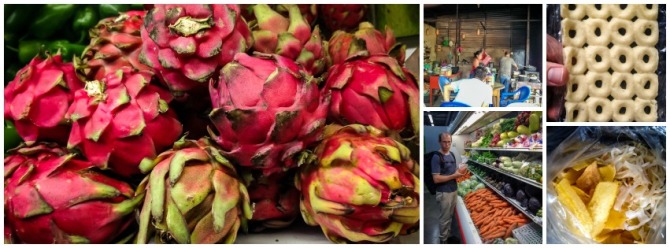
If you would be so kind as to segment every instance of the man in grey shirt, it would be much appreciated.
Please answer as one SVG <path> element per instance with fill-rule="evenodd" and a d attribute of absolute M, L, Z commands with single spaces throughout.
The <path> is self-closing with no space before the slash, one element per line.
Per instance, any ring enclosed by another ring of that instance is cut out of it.
<path fill-rule="evenodd" d="M 511 91 L 510 86 L 510 81 L 512 73 L 512 65 L 517 71 L 518 67 L 515 61 L 511 58 L 509 50 L 504 52 L 504 57 L 501 58 L 500 63 L 500 81 L 505 87 L 504 91 L 509 92 Z"/>
<path fill-rule="evenodd" d="M 456 203 L 457 203 L 457 186 L 456 179 L 462 175 L 458 171 L 458 166 L 454 154 L 450 152 L 452 139 L 451 134 L 445 132 L 439 134 L 440 150 L 440 154 L 435 156 L 431 160 L 431 169 L 433 180 L 436 185 L 436 199 L 441 210 L 439 219 L 440 229 L 440 237 L 441 243 L 445 244 L 450 235 L 450 228 L 452 224 L 453 215 Z"/>

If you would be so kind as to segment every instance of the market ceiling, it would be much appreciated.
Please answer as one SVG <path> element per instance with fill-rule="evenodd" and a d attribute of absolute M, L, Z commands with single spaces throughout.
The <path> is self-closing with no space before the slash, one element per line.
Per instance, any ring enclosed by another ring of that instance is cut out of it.
<path fill-rule="evenodd" d="M 448 126 L 457 116 L 459 112 L 457 111 L 425 111 L 424 114 L 424 125 L 429 126 Z M 432 122 L 431 124 L 431 120 L 432 118 Z"/>
<path fill-rule="evenodd" d="M 458 6 L 458 13 L 461 14 L 485 12 L 498 12 L 502 9 L 508 9 L 512 19 L 526 19 L 528 12 L 526 6 L 521 4 L 517 5 L 501 4 L 483 4 L 479 5 L 475 4 L 463 4 Z M 457 9 L 455 4 L 424 4 L 424 17 L 427 22 L 440 16 L 451 15 L 456 15 Z M 542 5 L 540 4 L 531 5 L 531 19 L 541 19 L 542 11 Z"/>

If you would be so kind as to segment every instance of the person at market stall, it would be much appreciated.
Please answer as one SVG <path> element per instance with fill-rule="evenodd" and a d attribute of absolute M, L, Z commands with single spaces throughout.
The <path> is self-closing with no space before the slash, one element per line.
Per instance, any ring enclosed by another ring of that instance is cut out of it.
<path fill-rule="evenodd" d="M 449 102 L 450 98 L 451 92 L 457 92 L 454 102 L 464 103 L 471 107 L 487 107 L 492 104 L 493 88 L 487 84 L 483 82 L 487 75 L 486 67 L 480 66 L 475 69 L 475 78 L 459 80 L 445 85 L 443 89 L 443 97 L 445 102 Z"/>
<path fill-rule="evenodd" d="M 436 199 L 439 205 L 440 213 L 439 217 L 440 231 L 440 237 L 441 243 L 445 244 L 450 236 L 452 221 L 455 207 L 457 200 L 457 184 L 456 179 L 463 175 L 458 172 L 458 167 L 456 157 L 453 152 L 450 151 L 452 142 L 451 134 L 447 132 L 439 133 L 440 154 L 433 157 L 431 161 L 431 168 L 433 180 L 436 185 Z"/>
<path fill-rule="evenodd" d="M 472 69 L 471 69 L 469 78 L 474 78 L 475 76 L 475 70 L 479 67 L 481 66 L 481 62 L 484 57 L 484 50 L 482 49 L 483 50 L 479 50 L 474 53 L 474 57 L 472 63 Z"/>
<path fill-rule="evenodd" d="M 518 70 L 518 67 L 514 60 L 511 57 L 511 55 L 509 51 L 504 51 L 504 55 L 500 60 L 500 82 L 505 86 L 504 91 L 508 92 L 512 91 L 510 88 L 510 82 L 512 74 L 512 67 L 514 67 L 514 70 Z"/>

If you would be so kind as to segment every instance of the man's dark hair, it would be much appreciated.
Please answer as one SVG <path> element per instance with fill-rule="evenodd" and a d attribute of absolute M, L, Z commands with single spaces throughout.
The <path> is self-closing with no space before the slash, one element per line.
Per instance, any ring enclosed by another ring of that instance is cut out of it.
<path fill-rule="evenodd" d="M 445 135 L 452 136 L 451 133 L 447 132 L 443 132 L 439 134 L 438 137 L 438 141 L 441 142 L 442 142 L 442 136 Z"/>
<path fill-rule="evenodd" d="M 486 69 L 482 66 L 480 66 L 476 68 L 474 73 L 475 77 L 483 81 L 486 78 L 487 74 Z"/>
<path fill-rule="evenodd" d="M 504 57 L 505 56 L 509 55 L 509 51 L 505 51 L 504 53 Z"/>

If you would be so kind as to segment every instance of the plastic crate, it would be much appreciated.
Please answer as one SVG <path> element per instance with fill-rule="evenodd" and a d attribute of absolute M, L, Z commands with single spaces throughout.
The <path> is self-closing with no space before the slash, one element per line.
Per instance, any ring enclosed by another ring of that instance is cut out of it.
<path fill-rule="evenodd" d="M 522 244 L 542 244 L 542 227 L 534 223 L 530 223 L 518 228 L 513 230 L 513 236 Z"/>

